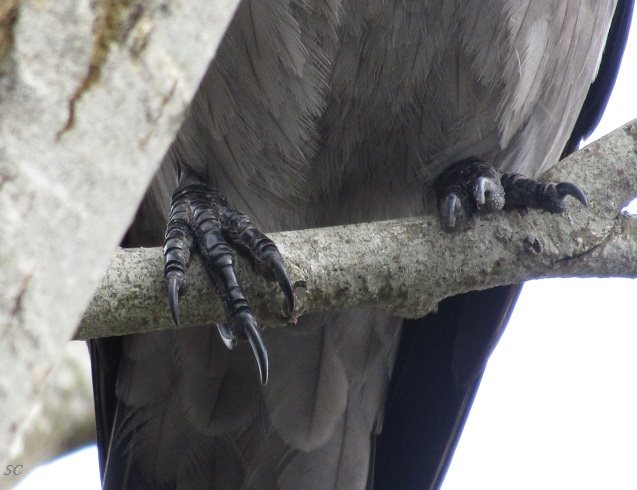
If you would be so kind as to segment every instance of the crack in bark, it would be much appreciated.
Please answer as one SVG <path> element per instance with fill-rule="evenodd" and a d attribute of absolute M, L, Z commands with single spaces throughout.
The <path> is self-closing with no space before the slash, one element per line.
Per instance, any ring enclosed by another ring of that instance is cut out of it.
<path fill-rule="evenodd" d="M 122 43 L 125 38 L 141 15 L 139 9 L 133 10 L 133 14 L 126 23 L 126 14 L 134 0 L 106 0 L 98 4 L 99 11 L 95 17 L 92 49 L 90 62 L 86 74 L 72 96 L 68 103 L 68 117 L 65 126 L 57 132 L 55 139 L 59 141 L 62 136 L 74 126 L 75 120 L 76 105 L 82 97 L 101 77 L 102 68 L 105 63 L 112 44 L 116 42 Z"/>

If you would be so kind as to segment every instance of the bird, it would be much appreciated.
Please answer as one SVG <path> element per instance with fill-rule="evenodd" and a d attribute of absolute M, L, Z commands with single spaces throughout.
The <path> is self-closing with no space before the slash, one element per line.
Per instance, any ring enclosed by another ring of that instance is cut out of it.
<path fill-rule="evenodd" d="M 441 301 L 436 312 L 422 319 L 407 321 L 372 307 L 303 315 L 296 326 L 262 331 L 233 269 L 238 255 L 250 260 L 256 273 L 281 285 L 288 313 L 295 307 L 292 289 L 279 250 L 265 233 L 429 214 L 436 215 L 448 233 L 460 233 L 482 214 L 522 205 L 562 213 L 571 197 L 586 205 L 585 193 L 574 183 L 544 183 L 534 179 L 573 150 L 598 122 L 617 72 L 633 6 L 632 0 L 520 0 L 412 0 L 242 0 L 125 238 L 123 246 L 164 246 L 167 295 L 174 321 L 179 323 L 179 298 L 187 293 L 187 270 L 192 254 L 199 254 L 227 310 L 225 323 L 90 340 L 101 476 L 104 489 L 384 489 L 439 488 L 444 477 L 489 356 L 505 326 L 520 289 L 515 285 L 468 293 Z"/>

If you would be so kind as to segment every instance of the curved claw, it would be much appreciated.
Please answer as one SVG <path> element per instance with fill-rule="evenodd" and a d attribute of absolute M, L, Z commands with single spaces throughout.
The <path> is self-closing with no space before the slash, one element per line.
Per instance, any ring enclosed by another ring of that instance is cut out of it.
<path fill-rule="evenodd" d="M 576 199 L 585 207 L 589 207 L 588 201 L 583 191 L 580 187 L 575 184 L 568 182 L 563 182 L 556 185 L 556 189 L 561 197 L 569 195 Z"/>
<path fill-rule="evenodd" d="M 478 209 L 481 209 L 486 206 L 488 210 L 500 210 L 504 205 L 504 192 L 502 187 L 495 181 L 491 178 L 481 176 L 477 178 L 474 185 L 474 197 Z"/>
<path fill-rule="evenodd" d="M 236 342 L 236 337 L 232 334 L 228 325 L 229 324 L 217 324 L 217 326 L 221 339 L 228 350 L 233 350 L 236 345 L 237 341 Z"/>
<path fill-rule="evenodd" d="M 459 199 L 455 194 L 451 194 L 446 197 L 445 203 L 445 211 L 446 225 L 450 228 L 454 228 L 456 223 L 456 210 L 458 209 Z"/>
<path fill-rule="evenodd" d="M 480 177 L 475 181 L 474 194 L 474 198 L 476 203 L 479 210 L 485 203 L 485 195 L 487 186 L 490 184 L 489 180 L 485 177 Z"/>
<path fill-rule="evenodd" d="M 269 362 L 267 350 L 257 327 L 253 322 L 248 322 L 245 327 L 245 333 L 252 349 L 258 366 L 261 382 L 264 386 L 268 380 Z"/>
<path fill-rule="evenodd" d="M 284 312 L 286 316 L 290 317 L 294 309 L 294 294 L 292 285 L 286 270 L 281 260 L 274 260 L 271 265 L 274 276 L 284 295 L 285 301 L 285 308 Z"/>
<path fill-rule="evenodd" d="M 168 280 L 168 286 L 167 284 L 169 304 L 172 318 L 175 326 L 179 327 L 179 301 L 178 303 L 179 283 L 177 277 L 170 277 Z"/>

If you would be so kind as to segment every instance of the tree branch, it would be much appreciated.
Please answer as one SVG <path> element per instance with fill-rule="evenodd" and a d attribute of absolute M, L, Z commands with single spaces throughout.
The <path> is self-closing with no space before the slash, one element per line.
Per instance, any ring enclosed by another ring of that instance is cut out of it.
<path fill-rule="evenodd" d="M 272 234 L 285 259 L 294 284 L 297 301 L 296 317 L 308 312 L 367 305 L 373 305 L 406 317 L 418 317 L 432 311 L 440 300 L 458 293 L 545 277 L 637 277 L 637 222 L 619 212 L 637 193 L 637 124 L 635 120 L 568 158 L 542 177 L 547 180 L 576 182 L 587 190 L 591 208 L 584 209 L 572 200 L 567 215 L 556 215 L 535 210 L 525 211 L 515 210 L 477 218 L 472 229 L 452 234 L 442 231 L 435 216 Z M 161 248 L 118 250 L 110 268 L 84 316 L 76 336 L 81 339 L 173 328 L 166 302 Z M 190 271 L 191 285 L 180 305 L 183 326 L 223 321 L 223 309 L 199 261 L 194 259 Z M 238 271 L 251 303 L 263 326 L 277 326 L 287 323 L 280 311 L 282 297 L 276 287 L 256 278 L 243 263 Z"/>
<path fill-rule="evenodd" d="M 51 372 L 78 323 L 169 144 L 173 139 L 184 113 L 210 61 L 239 0 L 60 0 L 45 2 L 30 0 L 0 0 L 0 207 L 2 214 L 0 225 L 0 330 L 3 340 L 0 344 L 0 441 L 0 462 L 6 461 L 11 441 L 16 439 L 32 405 L 39 398 Z"/>

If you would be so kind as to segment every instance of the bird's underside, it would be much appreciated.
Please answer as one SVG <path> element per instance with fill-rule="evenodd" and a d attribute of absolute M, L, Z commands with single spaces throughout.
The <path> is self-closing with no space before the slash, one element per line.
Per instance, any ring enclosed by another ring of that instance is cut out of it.
<path fill-rule="evenodd" d="M 92 342 L 98 433 L 105 488 L 199 489 L 204 488 L 356 489 L 372 486 L 376 437 L 383 426 L 385 405 L 396 354 L 400 357 L 387 410 L 391 412 L 378 445 L 376 482 L 379 488 L 412 488 L 410 464 L 420 466 L 418 487 L 439 485 L 488 358 L 516 296 L 511 288 L 445 302 L 439 314 L 426 319 L 427 339 L 413 337 L 414 327 L 407 328 L 399 354 L 402 320 L 372 308 L 303 316 L 295 327 L 262 332 L 231 270 L 235 252 L 250 258 L 256 271 L 288 288 L 276 247 L 261 233 L 438 212 L 442 226 L 460 232 L 480 212 L 525 204 L 561 213 L 568 194 L 586 203 L 580 188 L 570 183 L 541 184 L 531 180 L 556 163 L 571 133 L 595 75 L 615 5 L 614 1 L 467 1 L 243 0 L 179 132 L 127 236 L 127 245 L 160 244 L 177 182 L 166 245 L 168 289 L 176 312 L 190 253 L 201 253 L 226 306 L 229 321 L 219 327 L 199 327 Z M 425 358 L 424 371 L 415 375 L 424 410 L 405 405 L 400 391 L 417 389 L 406 383 L 404 356 Z M 393 417 L 419 419 L 420 446 L 399 462 L 395 435 L 406 431 Z M 269 370 L 269 383 L 261 385 L 254 353 L 262 375 Z"/>

